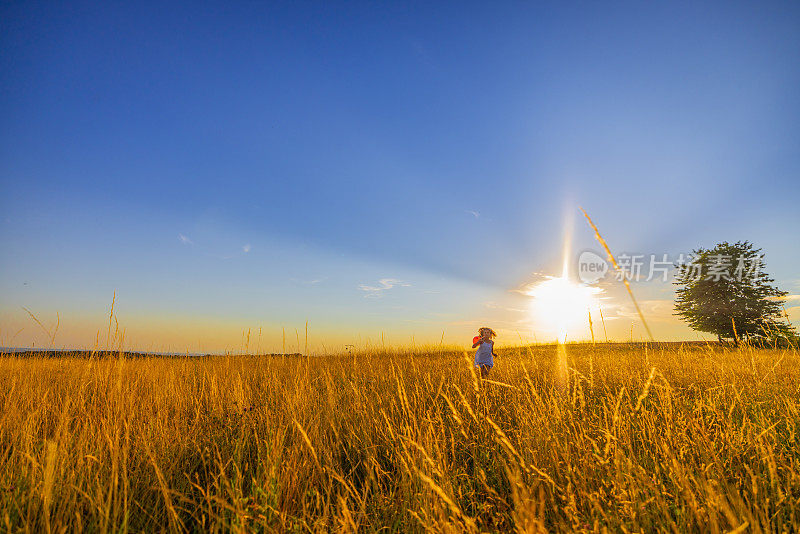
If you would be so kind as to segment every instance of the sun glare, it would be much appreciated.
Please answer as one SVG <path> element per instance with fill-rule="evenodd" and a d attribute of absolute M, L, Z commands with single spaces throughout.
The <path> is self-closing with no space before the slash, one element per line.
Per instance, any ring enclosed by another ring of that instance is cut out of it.
<path fill-rule="evenodd" d="M 526 293 L 533 298 L 531 306 L 537 324 L 556 334 L 558 341 L 563 343 L 568 333 L 582 332 L 588 326 L 588 312 L 598 306 L 597 296 L 601 292 L 600 288 L 592 287 L 570 281 L 567 277 L 551 277 L 531 287 Z"/>
<path fill-rule="evenodd" d="M 569 275 L 569 264 L 572 236 L 572 219 L 568 216 L 565 222 L 565 233 L 563 243 L 563 258 L 562 273 L 560 277 L 548 277 L 544 280 L 529 287 L 524 293 L 532 297 L 531 310 L 537 329 L 542 329 L 547 334 L 555 335 L 558 343 L 564 343 L 568 334 L 576 339 L 588 329 L 588 314 L 591 310 L 599 308 L 598 294 L 602 293 L 602 289 L 571 281 Z"/>

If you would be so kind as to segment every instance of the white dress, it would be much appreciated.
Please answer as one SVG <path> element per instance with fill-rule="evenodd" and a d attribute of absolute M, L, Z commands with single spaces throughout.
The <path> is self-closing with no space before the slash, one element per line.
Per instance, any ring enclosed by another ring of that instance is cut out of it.
<path fill-rule="evenodd" d="M 489 367 L 493 367 L 493 341 L 484 341 L 478 348 L 475 354 L 475 365 L 478 366 L 484 365 Z"/>

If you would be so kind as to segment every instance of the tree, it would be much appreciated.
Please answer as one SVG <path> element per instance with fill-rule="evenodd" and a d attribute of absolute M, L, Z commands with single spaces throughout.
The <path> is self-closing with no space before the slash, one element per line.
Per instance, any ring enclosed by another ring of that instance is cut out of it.
<path fill-rule="evenodd" d="M 778 338 L 789 338 L 795 335 L 792 326 L 782 318 L 781 298 L 788 294 L 770 284 L 775 281 L 764 271 L 764 255 L 748 241 L 733 243 L 723 242 L 708 250 L 701 248 L 693 251 L 690 261 L 677 265 L 675 313 L 687 322 L 693 329 L 717 335 L 720 342 L 728 338 L 736 344 L 741 340 L 774 340 Z"/>

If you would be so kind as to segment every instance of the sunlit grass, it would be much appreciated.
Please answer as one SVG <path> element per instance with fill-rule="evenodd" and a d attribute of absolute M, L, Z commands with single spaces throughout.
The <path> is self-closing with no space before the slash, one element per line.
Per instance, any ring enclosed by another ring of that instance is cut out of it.
<path fill-rule="evenodd" d="M 796 531 L 800 530 L 799 361 L 796 351 L 667 346 L 567 344 L 565 348 L 566 378 L 558 379 L 556 346 L 501 350 L 489 383 L 478 381 L 462 351 L 441 349 L 360 353 L 351 356 L 104 359 L 0 357 L 0 522 L 10 531 L 321 531 L 491 531 L 495 530 L 616 531 Z"/>

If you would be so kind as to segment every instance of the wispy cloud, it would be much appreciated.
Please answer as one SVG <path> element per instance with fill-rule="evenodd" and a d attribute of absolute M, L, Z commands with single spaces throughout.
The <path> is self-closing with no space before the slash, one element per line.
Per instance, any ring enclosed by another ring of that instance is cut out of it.
<path fill-rule="evenodd" d="M 179 233 L 178 237 L 181 242 L 186 245 L 194 245 L 194 242 L 189 238 L 183 234 Z"/>
<path fill-rule="evenodd" d="M 248 243 L 242 246 L 242 250 L 245 254 L 249 253 L 251 249 L 251 245 Z"/>
<path fill-rule="evenodd" d="M 421 41 L 417 39 L 413 39 L 409 41 L 413 51 L 422 63 L 431 69 L 438 70 L 438 68 L 436 64 L 433 60 L 427 49 Z"/>
<path fill-rule="evenodd" d="M 316 285 L 322 282 L 328 278 L 326 277 L 321 277 L 323 278 L 318 278 L 314 279 L 306 280 L 295 278 L 290 278 L 290 281 L 303 285 Z"/>
<path fill-rule="evenodd" d="M 466 210 L 465 209 L 466 213 L 473 215 L 476 219 L 480 217 L 480 212 L 479 212 L 475 210 Z"/>
<path fill-rule="evenodd" d="M 366 292 L 365 297 L 378 297 L 382 296 L 383 292 L 391 289 L 395 287 L 410 287 L 410 284 L 398 279 L 390 278 L 383 278 L 378 281 L 378 286 L 372 286 L 363 284 L 359 286 L 359 290 Z"/>
<path fill-rule="evenodd" d="M 493 301 L 488 301 L 483 303 L 483 306 L 489 309 L 493 309 L 507 311 L 517 313 L 529 313 L 529 310 L 518 308 L 508 307 L 497 303 Z"/>
<path fill-rule="evenodd" d="M 653 299 L 639 301 L 640 308 L 645 318 L 648 322 L 660 322 L 677 323 L 681 321 L 674 314 L 674 301 L 670 299 Z M 632 304 L 628 303 L 623 303 L 616 306 L 603 306 L 604 317 L 605 321 L 613 320 L 615 316 L 620 318 L 639 322 L 639 315 Z"/>

